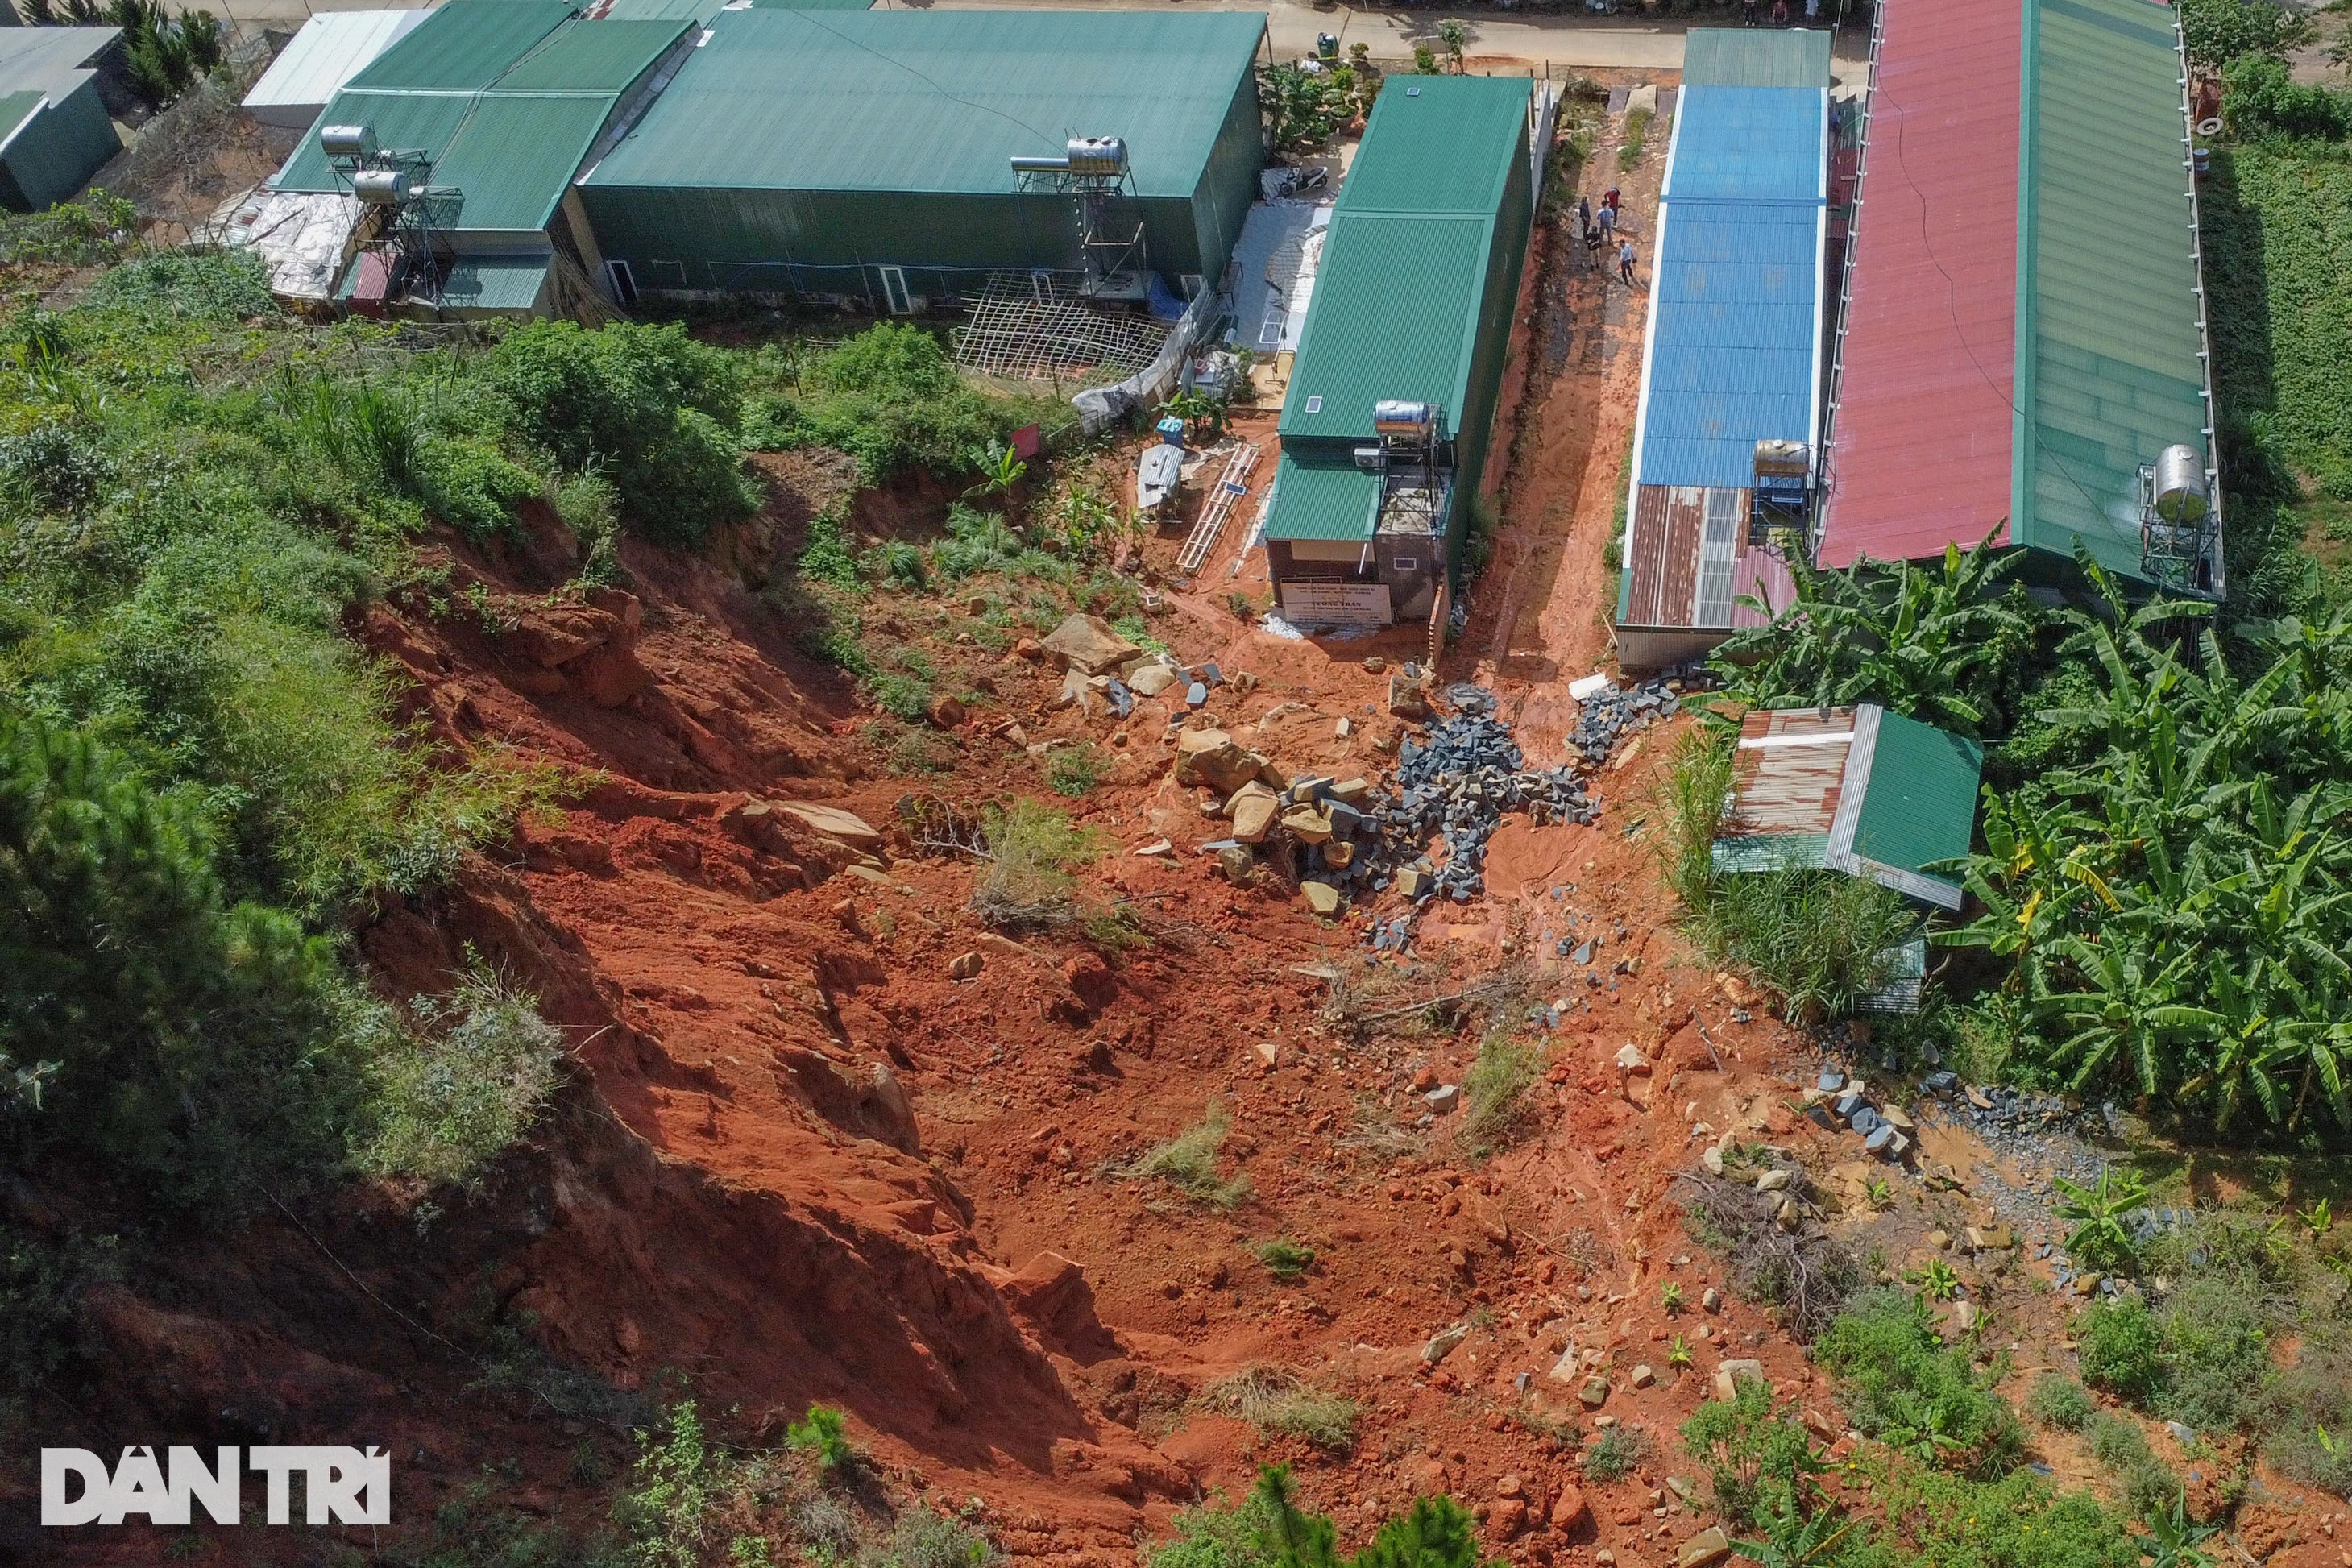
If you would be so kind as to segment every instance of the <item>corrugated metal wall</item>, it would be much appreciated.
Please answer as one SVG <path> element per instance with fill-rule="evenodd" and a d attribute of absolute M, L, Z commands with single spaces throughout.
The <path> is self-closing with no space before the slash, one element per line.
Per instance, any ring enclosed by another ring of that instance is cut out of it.
<path fill-rule="evenodd" d="M 1174 268 L 1154 257 L 1154 267 L 1173 280 L 1187 270 L 1201 274 L 1209 287 L 1216 286 L 1245 220 L 1247 210 L 1258 195 L 1258 176 L 1265 164 L 1264 131 L 1255 70 L 1244 71 L 1193 199 L 1196 232 L 1195 266 Z"/>
<path fill-rule="evenodd" d="M 1470 505 L 1479 493 L 1505 370 L 1518 290 L 1532 227 L 1533 205 L 1528 156 L 1513 156 L 1497 212 L 1465 401 L 1457 427 L 1457 482 L 1451 535 L 1454 563 L 1457 564 Z"/>
<path fill-rule="evenodd" d="M 983 276 L 993 268 L 1076 269 L 1080 265 L 1076 208 L 1071 198 L 1051 195 L 724 190 L 687 187 L 621 187 L 589 184 L 578 187 L 604 256 L 628 261 L 641 289 L 707 291 L 866 293 L 875 268 L 895 266 L 935 277 Z M 1202 272 L 1201 209 L 1215 193 L 1204 178 L 1203 195 L 1190 202 L 1165 198 L 1140 201 L 1151 265 L 1170 278 Z"/>
<path fill-rule="evenodd" d="M 84 80 L 75 90 L 37 112 L 9 143 L 4 159 L 26 210 L 41 210 L 74 195 L 89 177 L 121 150 L 120 136 L 108 116 L 91 79 Z"/>

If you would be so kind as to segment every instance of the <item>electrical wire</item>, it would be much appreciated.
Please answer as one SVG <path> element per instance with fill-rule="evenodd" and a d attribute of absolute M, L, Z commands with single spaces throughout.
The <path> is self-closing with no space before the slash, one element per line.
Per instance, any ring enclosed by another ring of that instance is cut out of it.
<path fill-rule="evenodd" d="M 1936 253 L 1929 229 L 1928 196 L 1909 172 L 1905 152 L 1905 132 L 1908 118 L 1901 102 L 1893 99 L 1874 79 L 1868 112 L 1874 118 L 1881 98 L 1895 114 L 1895 151 L 1897 166 L 1919 205 L 1920 236 L 1923 250 L 1947 285 L 1947 309 L 1957 337 L 1970 363 L 1988 387 L 2018 419 L 2029 417 L 2011 395 L 1987 370 L 1969 341 L 1957 312 L 1957 282 Z M 2107 514 L 2099 500 L 2077 479 L 2060 454 L 2037 442 L 2036 455 L 2046 455 L 2053 466 L 2081 495 L 2095 517 L 2105 519 Z M 1858 231 L 1848 243 L 1859 244 Z"/>

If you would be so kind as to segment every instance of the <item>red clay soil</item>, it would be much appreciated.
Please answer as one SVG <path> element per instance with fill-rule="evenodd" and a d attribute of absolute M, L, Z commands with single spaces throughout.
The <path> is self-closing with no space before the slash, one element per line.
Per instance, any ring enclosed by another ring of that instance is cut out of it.
<path fill-rule="evenodd" d="M 520 1465 L 500 1502 L 579 1525 L 599 1518 L 605 1489 L 565 1476 L 574 1447 L 600 1435 L 519 1389 L 481 1393 L 489 1324 L 620 1390 L 669 1398 L 680 1377 L 729 1432 L 772 1439 L 814 1400 L 837 1403 L 898 1494 L 982 1500 L 995 1539 L 1020 1561 L 1124 1566 L 1180 1505 L 1284 1459 L 1351 1545 L 1417 1494 L 1449 1489 L 1478 1509 L 1493 1551 L 1517 1563 L 1664 1564 L 1706 1520 L 1661 1487 L 1690 1469 L 1673 1436 L 1726 1358 L 1749 1357 L 1833 1433 L 1830 1391 L 1757 1307 L 1698 1305 L 1722 1270 L 1683 1234 L 1674 1175 L 1727 1131 L 1835 1162 L 1790 1102 L 1816 1052 L 1692 961 L 1668 923 L 1645 800 L 1664 747 L 1654 733 L 1598 776 L 1599 822 L 1496 833 L 1483 900 L 1428 911 L 1413 959 L 1369 958 L 1360 913 L 1319 922 L 1277 878 L 1235 888 L 1197 847 L 1224 831 L 1170 774 L 1176 722 L 1214 722 L 1292 771 L 1379 773 L 1402 731 L 1365 656 L 1412 657 L 1414 636 L 1318 644 L 1255 631 L 1223 605 L 1255 494 L 1207 567 L 1155 625 L 1181 653 L 1255 678 L 1216 689 L 1201 718 L 1148 698 L 1124 723 L 1053 707 L 1055 671 L 877 601 L 867 631 L 922 635 L 950 685 L 982 699 L 951 726 L 951 774 L 891 777 L 843 676 L 801 653 L 780 574 L 812 509 L 847 487 L 837 464 L 771 459 L 771 510 L 696 557 L 625 546 L 629 589 L 559 601 L 574 547 L 550 516 L 492 555 L 443 540 L 436 598 L 412 588 L 368 614 L 363 639 L 414 679 L 416 716 L 436 742 L 596 771 L 583 798 L 467 868 L 454 893 L 383 910 L 359 943 L 388 993 L 446 989 L 470 951 L 530 988 L 570 1039 L 571 1082 L 527 1157 L 424 1226 L 403 1194 L 273 1212 L 232 1246 L 165 1248 L 179 1297 L 111 1301 L 103 1332 L 124 1371 L 97 1425 L 186 1424 L 231 1405 L 261 1441 L 385 1441 L 396 1454 L 400 1517 L 415 1521 L 492 1465 Z M 1498 568 L 1444 674 L 1496 679 L 1536 757 L 1556 755 L 1569 707 L 1559 688 L 1601 656 L 1601 563 L 1627 434 L 1639 310 L 1598 312 L 1595 282 L 1552 255 L 1530 288 L 1536 321 L 1565 298 L 1579 348 L 1529 380 Z M 1034 746 L 1084 738 L 1113 761 L 1101 787 L 1066 805 L 1110 846 L 1084 890 L 1143 910 L 1152 942 L 1100 952 L 1076 928 L 1017 940 L 984 930 L 969 907 L 979 867 L 911 840 L 900 802 L 929 794 L 962 808 L 1043 790 Z M 1465 1079 L 1478 1040 L 1412 1015 L 1507 963 L 1565 1008 L 1517 1145 L 1483 1157 L 1421 1091 Z M 1357 1402 L 1358 1440 L 1343 1456 L 1252 1427 L 1218 1408 L 1214 1384 L 1266 1366 Z M 1232 1118 L 1219 1173 L 1248 1179 L 1248 1197 L 1223 1212 L 1126 1172 L 1139 1153 L 1203 1119 L 1213 1102 Z M 1652 1434 L 1653 1456 L 1621 1482 L 1588 1482 L 1559 1435 L 1607 1419 Z M 63 1545 L 16 1531 L 0 1543 L 84 1561 L 153 1561 L 154 1537 L 133 1530 Z M 822 803 L 874 824 L 879 843 L 844 843 L 758 803 Z M 941 498 L 864 496 L 853 521 L 870 534 L 909 527 Z M 1253 1247 L 1286 1236 L 1315 1249 L 1310 1271 L 1279 1283 Z M 275 1541 L 201 1536 L 209 1563 L 265 1561 Z M 1181 525 L 1142 543 L 1150 570 L 1171 564 Z M 1385 1028 L 1342 1030 L 1334 1007 L 1395 1016 Z M 1556 956 L 1567 936 L 1602 939 L 1589 967 Z"/>

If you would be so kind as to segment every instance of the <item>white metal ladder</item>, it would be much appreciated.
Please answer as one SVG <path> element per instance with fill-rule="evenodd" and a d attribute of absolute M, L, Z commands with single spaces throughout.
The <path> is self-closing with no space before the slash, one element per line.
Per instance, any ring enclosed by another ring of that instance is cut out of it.
<path fill-rule="evenodd" d="M 1256 447 L 1244 439 L 1227 460 L 1213 492 L 1186 542 L 1179 558 L 1179 569 L 1187 574 L 1197 572 L 1206 560 L 1225 521 L 1247 490 L 1247 478 L 1257 459 Z"/>

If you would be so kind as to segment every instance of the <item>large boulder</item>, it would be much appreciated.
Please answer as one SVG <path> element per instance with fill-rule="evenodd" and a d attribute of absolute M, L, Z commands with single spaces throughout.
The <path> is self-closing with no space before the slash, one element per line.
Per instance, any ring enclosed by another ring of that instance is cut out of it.
<path fill-rule="evenodd" d="M 1259 777 L 1267 764 L 1265 757 L 1237 746 L 1224 731 L 1213 729 L 1186 731 L 1178 737 L 1175 780 L 1182 787 L 1207 787 L 1229 797 L 1245 784 Z"/>
<path fill-rule="evenodd" d="M 1140 649 L 1114 631 L 1099 616 L 1073 613 L 1044 640 L 1044 651 L 1090 676 L 1106 672 L 1136 657 Z"/>

